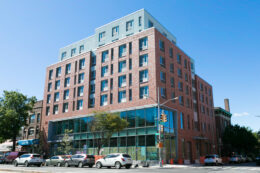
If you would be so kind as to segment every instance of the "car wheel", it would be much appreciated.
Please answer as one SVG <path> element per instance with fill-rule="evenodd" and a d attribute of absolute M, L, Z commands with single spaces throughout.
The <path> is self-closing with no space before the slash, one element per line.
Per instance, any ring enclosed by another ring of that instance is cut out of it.
<path fill-rule="evenodd" d="M 93 166 L 94 165 L 89 165 L 89 168 L 92 168 Z"/>
<path fill-rule="evenodd" d="M 28 161 L 25 161 L 24 165 L 26 166 L 24 167 L 29 167 L 29 165 Z"/>
<path fill-rule="evenodd" d="M 67 163 L 66 161 L 64 166 L 66 167 L 69 167 L 68 161 Z"/>
<path fill-rule="evenodd" d="M 83 163 L 81 162 L 79 162 L 78 167 L 81 168 L 83 167 Z"/>
<path fill-rule="evenodd" d="M 60 162 L 56 165 L 59 167 L 61 167 L 61 163 Z"/>
<path fill-rule="evenodd" d="M 46 162 L 45 161 L 45 166 L 49 166 L 50 165 Z"/>
<path fill-rule="evenodd" d="M 112 167 L 110 166 L 106 167 L 109 169 Z"/>
<path fill-rule="evenodd" d="M 121 163 L 117 161 L 115 164 L 116 169 L 121 169 Z"/>
<path fill-rule="evenodd" d="M 130 169 L 131 167 L 132 166 L 128 165 L 127 164 L 126 169 Z"/>
<path fill-rule="evenodd" d="M 209 164 L 205 163 L 205 167 L 206 166 Z"/>
<path fill-rule="evenodd" d="M 36 165 L 39 167 L 41 167 L 41 164 Z"/>
<path fill-rule="evenodd" d="M 101 162 L 97 162 L 96 165 L 96 166 L 98 169 L 102 168 L 102 166 Z"/>
<path fill-rule="evenodd" d="M 14 166 L 17 167 L 18 166 L 18 162 L 16 161 L 14 161 Z"/>

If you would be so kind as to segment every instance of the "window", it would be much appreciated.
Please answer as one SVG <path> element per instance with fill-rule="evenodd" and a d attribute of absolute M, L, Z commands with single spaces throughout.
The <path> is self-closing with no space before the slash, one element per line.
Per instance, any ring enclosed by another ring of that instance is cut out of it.
<path fill-rule="evenodd" d="M 119 67 L 118 72 L 120 73 L 121 72 L 125 72 L 127 68 L 126 65 L 126 61 L 123 61 L 119 62 L 119 64 L 118 69 Z"/>
<path fill-rule="evenodd" d="M 131 21 L 127 21 L 126 24 L 126 31 L 129 31 L 133 29 L 133 23 L 134 21 L 132 19 Z"/>
<path fill-rule="evenodd" d="M 58 114 L 58 105 L 54 105 L 53 108 L 53 114 Z"/>
<path fill-rule="evenodd" d="M 129 70 L 132 70 L 132 59 L 129 59 Z"/>
<path fill-rule="evenodd" d="M 164 51 L 165 47 L 164 49 L 164 41 L 160 40 L 159 41 L 159 47 L 161 51 Z"/>
<path fill-rule="evenodd" d="M 64 87 L 69 87 L 70 85 L 70 77 L 66 77 L 68 78 L 65 78 L 64 85 Z"/>
<path fill-rule="evenodd" d="M 132 101 L 132 89 L 129 89 L 129 101 Z"/>
<path fill-rule="evenodd" d="M 111 76 L 113 73 L 113 64 L 111 64 L 110 70 Z"/>
<path fill-rule="evenodd" d="M 69 112 L 68 111 L 68 103 L 63 103 L 63 113 Z"/>
<path fill-rule="evenodd" d="M 177 74 L 178 72 L 178 77 L 182 78 L 182 70 L 179 68 L 178 67 Z"/>
<path fill-rule="evenodd" d="M 190 115 L 188 115 L 187 120 L 187 126 L 189 130 L 190 128 Z"/>
<path fill-rule="evenodd" d="M 50 113 L 50 107 L 48 107 L 50 106 L 46 107 L 46 115 L 47 117 Z"/>
<path fill-rule="evenodd" d="M 56 92 L 54 95 L 54 102 L 58 102 L 59 100 L 59 92 Z"/>
<path fill-rule="evenodd" d="M 146 37 L 139 39 L 139 49 L 140 51 L 145 50 L 148 48 L 148 38 Z"/>
<path fill-rule="evenodd" d="M 85 68 L 85 57 L 84 59 L 80 59 L 79 62 L 79 68 L 80 70 Z"/>
<path fill-rule="evenodd" d="M 91 84 L 90 87 L 90 92 L 91 94 L 95 93 L 95 84 Z"/>
<path fill-rule="evenodd" d="M 111 78 L 110 81 L 110 88 L 112 91 L 113 87 L 113 78 Z"/>
<path fill-rule="evenodd" d="M 179 54 L 177 54 L 177 60 L 178 64 L 181 64 L 181 55 Z"/>
<path fill-rule="evenodd" d="M 65 74 L 69 74 L 71 71 L 71 64 L 66 64 Z"/>
<path fill-rule="evenodd" d="M 79 74 L 78 81 L 79 84 L 84 82 L 84 73 L 80 73 L 82 74 Z"/>
<path fill-rule="evenodd" d="M 178 83 L 178 87 L 179 91 L 183 91 L 183 83 L 179 81 Z"/>
<path fill-rule="evenodd" d="M 175 96 L 175 92 L 172 92 L 171 95 L 172 102 L 175 103 L 175 98 L 174 100 Z"/>
<path fill-rule="evenodd" d="M 118 102 L 121 103 L 126 102 L 126 91 L 119 91 L 118 96 Z"/>
<path fill-rule="evenodd" d="M 105 31 L 100 33 L 99 34 L 99 42 L 104 41 L 105 37 Z"/>
<path fill-rule="evenodd" d="M 161 97 L 166 98 L 166 89 L 162 87 L 161 88 Z"/>
<path fill-rule="evenodd" d="M 60 77 L 61 75 L 61 67 L 57 67 L 59 68 L 56 68 L 56 77 Z"/>
<path fill-rule="evenodd" d="M 172 87 L 174 88 L 175 86 L 175 82 L 173 77 L 170 78 L 171 86 Z"/>
<path fill-rule="evenodd" d="M 92 56 L 91 59 L 91 66 L 95 66 L 96 64 L 96 56 Z"/>
<path fill-rule="evenodd" d="M 185 81 L 188 82 L 188 75 L 189 74 L 185 73 Z"/>
<path fill-rule="evenodd" d="M 90 76 L 91 80 L 95 80 L 96 75 L 96 71 L 94 70 L 90 72 L 92 74 Z"/>
<path fill-rule="evenodd" d="M 32 114 L 30 117 L 29 123 L 35 123 L 35 114 Z"/>
<path fill-rule="evenodd" d="M 50 92 L 52 88 L 52 83 L 48 83 L 48 92 Z"/>
<path fill-rule="evenodd" d="M 56 81 L 55 82 L 55 90 L 60 89 L 60 80 Z"/>
<path fill-rule="evenodd" d="M 149 81 L 148 80 L 148 70 L 143 70 L 139 72 L 139 82 L 141 83 Z"/>
<path fill-rule="evenodd" d="M 108 89 L 108 80 L 105 80 L 101 81 L 101 91 L 107 91 Z"/>
<path fill-rule="evenodd" d="M 186 85 L 185 91 L 186 95 L 189 95 L 189 87 Z"/>
<path fill-rule="evenodd" d="M 64 100 L 70 99 L 69 98 L 69 90 L 64 90 Z"/>
<path fill-rule="evenodd" d="M 118 79 L 119 83 L 118 84 L 119 88 L 127 86 L 126 85 L 126 75 L 122 75 L 124 76 L 119 76 Z"/>
<path fill-rule="evenodd" d="M 184 129 L 184 123 L 183 114 L 184 113 L 180 112 L 180 128 L 183 129 Z"/>
<path fill-rule="evenodd" d="M 183 106 L 184 104 L 183 96 L 179 96 L 179 104 Z"/>
<path fill-rule="evenodd" d="M 30 129 L 29 127 L 28 134 L 30 136 L 34 135 L 34 128 L 32 126 Z"/>
<path fill-rule="evenodd" d="M 148 54 L 143 54 L 145 55 L 141 55 L 139 58 L 139 67 L 147 66 L 148 64 Z"/>
<path fill-rule="evenodd" d="M 173 48 L 169 48 L 169 55 L 172 59 L 173 57 Z"/>
<path fill-rule="evenodd" d="M 106 93 L 105 95 L 101 95 L 101 103 L 100 101 L 101 106 L 104 106 L 108 104 L 107 98 L 108 100 L 107 95 Z"/>
<path fill-rule="evenodd" d="M 165 67 L 165 58 L 161 56 L 160 57 L 160 65 L 163 67 Z"/>
<path fill-rule="evenodd" d="M 110 104 L 113 104 L 113 95 L 114 94 L 110 93 Z"/>
<path fill-rule="evenodd" d="M 119 58 L 124 57 L 122 56 L 126 56 L 126 44 L 119 46 Z"/>
<path fill-rule="evenodd" d="M 204 84 L 200 83 L 200 90 L 203 91 L 203 85 Z"/>
<path fill-rule="evenodd" d="M 142 18 L 143 17 L 139 16 L 138 21 L 138 25 L 141 26 L 142 24 Z"/>
<path fill-rule="evenodd" d="M 49 80 L 53 79 L 53 70 L 49 70 Z"/>
<path fill-rule="evenodd" d="M 61 57 L 61 59 L 64 59 L 66 56 L 67 52 L 62 52 Z"/>
<path fill-rule="evenodd" d="M 76 48 L 72 48 L 74 49 L 71 49 L 71 57 L 75 55 L 76 53 Z"/>
<path fill-rule="evenodd" d="M 132 74 L 130 72 L 129 77 L 129 86 L 132 86 Z"/>
<path fill-rule="evenodd" d="M 48 105 L 51 101 L 51 95 L 49 93 L 47 96 L 47 103 Z"/>
<path fill-rule="evenodd" d="M 93 98 L 90 98 L 89 103 L 89 107 L 93 108 L 95 104 L 95 98 L 91 97 Z"/>
<path fill-rule="evenodd" d="M 173 73 L 174 73 L 174 64 L 172 62 L 170 65 L 170 72 Z"/>
<path fill-rule="evenodd" d="M 78 96 L 83 96 L 84 88 L 84 86 L 80 86 L 79 88 L 78 86 Z"/>
<path fill-rule="evenodd" d="M 166 81 L 166 73 L 161 71 L 160 72 L 160 78 L 161 82 L 165 83 Z"/>
<path fill-rule="evenodd" d="M 145 87 L 140 87 L 140 94 L 139 95 L 140 99 L 141 99 L 145 98 L 149 96 L 149 87 L 147 86 L 143 86 Z"/>
<path fill-rule="evenodd" d="M 153 26 L 153 22 L 149 20 L 148 23 L 148 28 L 154 27 Z"/>
<path fill-rule="evenodd" d="M 186 107 L 189 108 L 190 108 L 190 102 L 189 98 L 186 98 Z"/>
<path fill-rule="evenodd" d="M 40 123 L 41 116 L 39 112 L 37 115 L 37 123 Z"/>
<path fill-rule="evenodd" d="M 132 54 L 132 42 L 130 42 L 129 45 L 129 54 Z"/>
<path fill-rule="evenodd" d="M 184 62 L 184 68 L 187 69 L 187 59 L 185 59 Z"/>
<path fill-rule="evenodd" d="M 108 66 L 104 66 L 103 68 L 102 66 L 101 73 L 101 77 L 108 76 Z"/>
<path fill-rule="evenodd" d="M 83 100 L 78 100 L 77 103 L 77 110 L 82 110 L 83 108 Z"/>
<path fill-rule="evenodd" d="M 82 53 L 84 50 L 84 45 L 81 45 L 79 49 L 79 53 Z"/>
<path fill-rule="evenodd" d="M 109 60 L 108 53 L 109 53 L 107 49 L 106 51 L 103 51 L 102 54 L 102 63 L 107 62 Z"/>
<path fill-rule="evenodd" d="M 119 35 L 119 26 L 116 26 L 112 28 L 112 37 Z"/>

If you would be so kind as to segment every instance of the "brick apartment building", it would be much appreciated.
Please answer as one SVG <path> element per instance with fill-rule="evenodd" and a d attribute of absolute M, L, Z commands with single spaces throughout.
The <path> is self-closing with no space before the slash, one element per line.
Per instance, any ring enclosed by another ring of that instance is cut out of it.
<path fill-rule="evenodd" d="M 83 152 L 97 155 L 95 148 L 95 141 L 89 127 L 93 118 L 93 111 L 98 110 L 116 112 L 120 112 L 120 116 L 129 122 L 128 128 L 113 135 L 108 146 L 104 147 L 103 154 L 114 152 L 127 152 L 136 160 L 158 160 L 157 135 L 157 96 L 159 91 L 161 103 L 178 96 L 178 100 L 168 101 L 161 109 L 168 117 L 168 121 L 165 125 L 164 132 L 164 138 L 163 159 L 167 162 L 171 159 L 180 159 L 190 162 L 198 161 L 200 156 L 211 153 L 215 153 L 216 143 L 215 126 L 212 86 L 195 74 L 194 60 L 177 47 L 175 37 L 145 10 L 143 9 L 95 29 L 95 34 L 91 36 L 60 49 L 59 62 L 48 67 L 46 72 L 43 107 L 42 129 L 46 134 L 52 154 L 57 154 L 57 148 L 66 128 L 72 130 L 71 138 L 73 142 L 73 153 Z"/>

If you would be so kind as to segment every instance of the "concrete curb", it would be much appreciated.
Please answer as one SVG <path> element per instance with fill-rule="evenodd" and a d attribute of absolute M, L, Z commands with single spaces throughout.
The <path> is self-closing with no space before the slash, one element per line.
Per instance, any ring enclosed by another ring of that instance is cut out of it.
<path fill-rule="evenodd" d="M 0 171 L 16 172 L 23 173 L 52 173 L 50 172 L 42 171 L 28 170 L 22 170 L 8 169 L 4 169 L 0 168 Z"/>

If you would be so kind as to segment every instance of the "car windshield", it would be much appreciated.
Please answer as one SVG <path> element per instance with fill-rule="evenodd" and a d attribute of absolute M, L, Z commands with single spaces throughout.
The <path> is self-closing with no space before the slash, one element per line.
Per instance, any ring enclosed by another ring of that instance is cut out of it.
<path fill-rule="evenodd" d="M 68 159 L 70 158 L 66 156 L 62 156 L 62 159 Z"/>
<path fill-rule="evenodd" d="M 127 158 L 131 158 L 131 156 L 127 154 L 123 154 L 123 157 Z"/>

